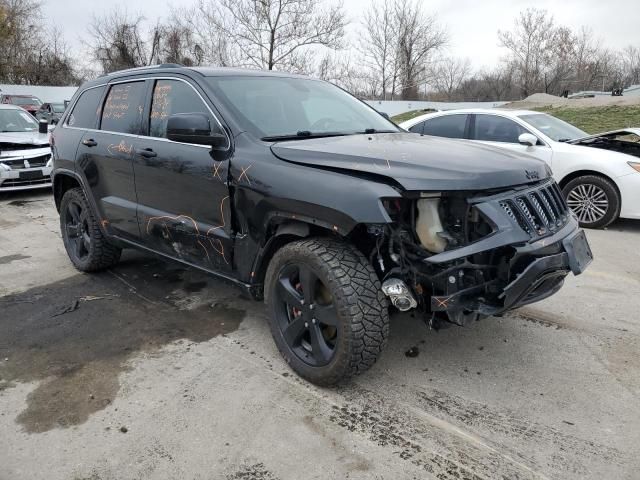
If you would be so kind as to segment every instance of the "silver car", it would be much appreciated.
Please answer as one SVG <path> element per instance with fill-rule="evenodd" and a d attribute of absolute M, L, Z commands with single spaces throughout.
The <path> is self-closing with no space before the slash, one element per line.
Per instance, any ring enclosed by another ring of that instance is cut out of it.
<path fill-rule="evenodd" d="M 50 175 L 52 170 L 51 151 L 49 143 L 48 133 L 39 133 L 39 125 L 32 115 L 20 107 L 1 103 L 0 108 L 0 192 L 12 191 L 46 187 L 51 187 L 51 179 Z"/>

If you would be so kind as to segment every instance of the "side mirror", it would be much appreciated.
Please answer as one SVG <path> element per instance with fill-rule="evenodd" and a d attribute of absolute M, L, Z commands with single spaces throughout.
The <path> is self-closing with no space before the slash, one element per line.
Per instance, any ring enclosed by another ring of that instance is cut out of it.
<path fill-rule="evenodd" d="M 43 119 L 42 118 L 39 122 L 39 133 L 44 134 L 48 133 L 49 129 L 48 131 L 49 126 L 47 120 Z"/>
<path fill-rule="evenodd" d="M 530 146 L 532 147 L 536 145 L 537 145 L 538 140 L 536 136 L 532 134 L 528 133 L 522 133 L 518 138 L 518 142 L 522 145 Z"/>
<path fill-rule="evenodd" d="M 379 112 L 380 114 L 381 115 L 388 120 L 391 120 L 389 114 L 385 112 Z"/>
<path fill-rule="evenodd" d="M 167 138 L 170 140 L 183 143 L 189 143 L 201 145 L 208 145 L 217 148 L 223 147 L 227 145 L 227 137 L 221 133 L 214 133 L 211 131 L 210 120 L 207 115 L 200 113 L 184 113 L 171 115 L 168 119 L 167 126 Z"/>

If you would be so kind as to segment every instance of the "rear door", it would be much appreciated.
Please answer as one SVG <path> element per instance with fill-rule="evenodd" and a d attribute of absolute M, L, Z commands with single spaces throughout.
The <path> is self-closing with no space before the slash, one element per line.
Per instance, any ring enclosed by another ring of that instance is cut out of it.
<path fill-rule="evenodd" d="M 440 116 L 434 117 L 423 122 L 422 127 L 418 125 L 412 127 L 410 131 L 427 135 L 458 139 L 466 139 L 469 125 L 469 114 L 446 114 Z"/>
<path fill-rule="evenodd" d="M 140 236 L 137 218 L 137 200 L 134 181 L 133 160 L 142 126 L 143 112 L 148 82 L 142 81 L 122 81 L 108 85 L 107 95 L 97 112 L 100 120 L 97 128 L 85 132 L 78 150 L 78 165 L 95 201 L 97 209 L 104 226 L 109 232 L 130 240 L 138 240 Z"/>
<path fill-rule="evenodd" d="M 228 185 L 229 151 L 214 151 L 208 146 L 174 142 L 167 139 L 167 121 L 170 115 L 181 113 L 203 113 L 207 115 L 212 129 L 224 133 L 222 126 L 197 85 L 178 77 L 155 79 L 152 84 L 153 91 L 148 100 L 145 116 L 145 135 L 140 138 L 139 148 L 134 161 L 140 230 L 145 244 L 155 250 L 211 270 L 230 270 L 232 265 L 231 216 Z"/>
<path fill-rule="evenodd" d="M 552 151 L 550 147 L 540 140 L 536 146 L 528 146 L 520 144 L 518 139 L 521 134 L 526 133 L 533 133 L 512 119 L 500 115 L 484 114 L 474 114 L 471 123 L 471 139 L 480 143 L 491 145 L 534 156 L 539 159 L 544 161 L 551 166 L 552 156 Z"/>

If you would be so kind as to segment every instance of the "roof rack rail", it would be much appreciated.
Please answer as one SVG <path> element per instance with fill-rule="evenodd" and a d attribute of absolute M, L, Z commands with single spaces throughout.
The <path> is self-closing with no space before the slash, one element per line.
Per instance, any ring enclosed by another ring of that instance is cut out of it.
<path fill-rule="evenodd" d="M 162 64 L 145 66 L 119 70 L 113 72 L 105 73 L 99 76 L 99 78 L 112 75 L 117 74 L 136 71 L 141 70 L 151 69 L 168 68 L 181 68 L 185 66 L 177 63 L 164 63 Z"/>

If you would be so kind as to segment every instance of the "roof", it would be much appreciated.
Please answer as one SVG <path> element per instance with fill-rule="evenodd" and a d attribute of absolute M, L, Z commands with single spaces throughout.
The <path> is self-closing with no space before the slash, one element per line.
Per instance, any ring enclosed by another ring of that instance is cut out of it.
<path fill-rule="evenodd" d="M 538 114 L 542 114 L 545 112 L 540 112 L 528 110 L 517 110 L 493 108 L 471 108 L 467 109 L 456 109 L 437 112 L 433 112 L 418 116 L 401 123 L 402 128 L 409 128 L 423 120 L 434 117 L 453 114 L 500 114 L 509 117 L 514 117 L 523 115 Z"/>

